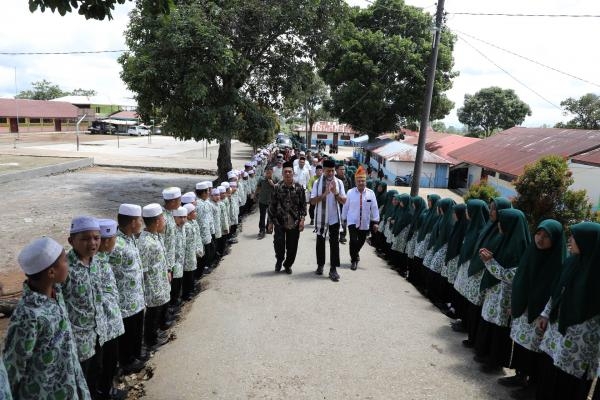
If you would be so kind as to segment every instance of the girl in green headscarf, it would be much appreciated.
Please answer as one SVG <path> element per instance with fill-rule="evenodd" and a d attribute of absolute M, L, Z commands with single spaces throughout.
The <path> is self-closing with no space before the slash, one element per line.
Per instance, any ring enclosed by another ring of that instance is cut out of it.
<path fill-rule="evenodd" d="M 399 196 L 400 210 L 396 217 L 392 231 L 393 239 L 391 248 L 392 252 L 392 268 L 396 270 L 400 275 L 405 276 L 406 274 L 406 253 L 405 255 L 406 240 L 409 231 L 412 218 L 411 198 L 409 194 L 402 194 Z"/>
<path fill-rule="evenodd" d="M 388 248 L 387 239 L 387 231 L 389 228 L 389 224 L 396 210 L 398 204 L 397 200 L 394 200 L 398 192 L 395 190 L 386 191 L 386 195 L 384 201 L 384 205 L 380 213 L 381 218 L 380 219 L 380 241 L 378 249 L 381 252 L 385 254 Z"/>
<path fill-rule="evenodd" d="M 425 212 L 427 207 L 424 199 L 418 195 L 411 198 L 412 217 L 409 231 L 407 237 L 406 253 L 407 259 L 408 275 L 407 279 L 414 284 L 415 278 L 415 269 L 414 256 L 418 233 L 424 220 Z"/>
<path fill-rule="evenodd" d="M 512 317 L 510 337 L 514 340 L 513 354 L 511 362 L 511 367 L 516 370 L 516 375 L 498 379 L 499 383 L 508 386 L 525 386 L 537 380 L 535 376 L 540 353 L 539 347 L 544 333 L 537 326 L 537 319 L 551 295 L 551 289 L 561 272 L 566 252 L 566 242 L 562 225 L 557 220 L 548 219 L 541 222 L 537 227 L 532 240 L 518 266 L 512 285 L 511 319 Z"/>
<path fill-rule="evenodd" d="M 426 272 L 422 262 L 426 254 L 431 237 L 433 229 L 439 217 L 437 209 L 437 203 L 440 199 L 440 196 L 436 194 L 431 194 L 427 196 L 427 201 L 428 209 L 424 212 L 423 221 L 417 235 L 417 241 L 414 254 L 415 258 L 414 264 L 415 268 L 414 269 L 415 278 L 414 285 L 420 290 L 424 290 Z"/>
<path fill-rule="evenodd" d="M 376 180 L 375 188 L 375 192 L 376 198 L 380 213 L 380 216 L 383 216 L 383 212 L 385 208 L 386 201 L 387 195 L 387 183 L 380 180 Z M 372 239 L 371 244 L 375 247 L 377 251 L 383 250 L 384 244 L 383 236 L 380 229 L 372 234 Z M 379 220 L 383 223 L 383 218 Z"/>
<path fill-rule="evenodd" d="M 500 238 L 500 242 L 495 251 L 484 247 L 480 249 L 479 255 L 486 268 L 480 286 L 484 299 L 482 309 L 482 320 L 479 325 L 475 347 L 477 358 L 485 363 L 482 369 L 489 371 L 509 366 L 511 351 L 510 328 L 510 321 L 512 282 L 520 261 L 531 241 L 527 220 L 524 214 L 519 210 L 510 208 L 498 211 L 498 223 Z"/>
<path fill-rule="evenodd" d="M 545 331 L 540 347 L 543 352 L 540 381 L 537 386 L 537 398 L 550 399 L 586 399 L 593 379 L 599 367 L 600 351 L 600 224 L 591 222 L 584 222 L 570 226 L 569 250 L 571 255 L 565 261 L 561 276 L 552 291 L 552 296 L 541 315 L 538 326 Z"/>

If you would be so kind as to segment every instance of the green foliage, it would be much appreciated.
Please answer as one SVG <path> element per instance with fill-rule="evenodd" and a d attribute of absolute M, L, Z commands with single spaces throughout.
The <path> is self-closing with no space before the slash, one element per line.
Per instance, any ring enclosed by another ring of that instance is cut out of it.
<path fill-rule="evenodd" d="M 242 119 L 245 125 L 241 129 L 237 136 L 239 140 L 250 145 L 255 149 L 265 145 L 273 141 L 280 127 L 277 117 L 273 110 L 266 107 L 250 103 L 246 108 Z"/>
<path fill-rule="evenodd" d="M 32 89 L 28 90 L 22 91 L 15 97 L 19 99 L 44 100 L 49 100 L 68 95 L 69 93 L 62 90 L 59 86 L 48 81 L 44 79 L 41 81 L 31 82 Z"/>
<path fill-rule="evenodd" d="M 394 131 L 411 121 L 419 120 L 422 113 L 428 63 L 431 52 L 432 35 L 431 31 L 432 17 L 419 8 L 407 5 L 401 0 L 376 0 L 364 9 L 354 8 L 350 10 L 348 20 L 340 25 L 326 47 L 321 73 L 325 82 L 330 85 L 332 101 L 327 105 L 330 112 L 342 122 L 348 123 L 356 130 L 368 134 L 371 138 L 387 131 Z M 452 71 L 453 61 L 452 53 L 455 38 L 445 27 L 441 37 L 431 114 L 431 120 L 443 118 L 453 108 L 453 104 L 443 93 L 451 88 L 451 80 L 458 74 Z"/>
<path fill-rule="evenodd" d="M 465 202 L 471 199 L 479 199 L 484 201 L 488 203 L 494 198 L 500 196 L 500 194 L 496 188 L 488 184 L 487 180 L 482 180 L 479 182 L 474 184 L 469 187 L 469 191 L 463 196 Z"/>
<path fill-rule="evenodd" d="M 29 8 L 32 13 L 38 9 L 44 13 L 47 7 L 53 12 L 58 11 L 61 17 L 78 9 L 78 14 L 83 16 L 87 19 L 105 20 L 105 18 L 112 19 L 112 12 L 117 4 L 124 4 L 127 0 L 29 0 Z M 154 14 L 159 14 L 161 13 L 168 14 L 170 9 L 173 5 L 173 0 L 144 0 L 144 9 L 148 12 Z"/>
<path fill-rule="evenodd" d="M 488 137 L 497 131 L 510 128 L 520 124 L 524 121 L 525 117 L 531 115 L 531 110 L 529 106 L 521 100 L 512 89 L 503 89 L 499 87 L 490 87 L 482 89 L 473 95 L 465 94 L 463 107 L 457 110 L 457 115 L 460 122 L 468 126 L 469 132 L 481 137 Z"/>
<path fill-rule="evenodd" d="M 596 130 L 600 129 L 600 96 L 592 93 L 588 93 L 580 98 L 580 99 L 568 98 L 560 103 L 562 107 L 566 110 L 565 114 L 575 114 L 574 118 L 565 123 L 560 122 L 555 125 L 556 128 L 581 129 L 585 129 Z"/>
<path fill-rule="evenodd" d="M 139 113 L 143 116 L 157 115 L 159 109 L 166 130 L 183 139 L 216 139 L 221 143 L 217 162 L 219 175 L 224 176 L 231 167 L 230 154 L 230 139 L 243 132 L 246 126 L 257 126 L 252 122 L 243 119 L 255 113 L 245 113 L 257 104 L 276 109 L 280 106 L 283 91 L 291 86 L 300 65 L 312 63 L 341 11 L 343 4 L 341 0 L 233 0 L 225 2 L 217 0 L 197 1 L 181 1 L 173 8 L 168 16 L 156 16 L 146 13 L 141 2 L 131 14 L 131 21 L 126 34 L 126 41 L 130 50 L 118 59 L 123 68 L 121 78 L 136 95 Z"/>
<path fill-rule="evenodd" d="M 96 96 L 97 94 L 97 92 L 95 90 L 91 89 L 85 89 L 80 88 L 73 90 L 70 94 L 70 95 L 77 96 Z"/>
<path fill-rule="evenodd" d="M 587 219 L 591 218 L 591 205 L 587 198 L 585 190 L 573 191 L 569 189 L 574 181 L 568 168 L 567 162 L 561 156 L 551 155 L 540 159 L 535 163 L 526 166 L 523 174 L 518 177 L 515 183 L 515 187 L 518 194 L 516 199 L 515 206 L 524 212 L 532 229 L 543 219 L 552 218 L 557 220 L 566 226 Z"/>

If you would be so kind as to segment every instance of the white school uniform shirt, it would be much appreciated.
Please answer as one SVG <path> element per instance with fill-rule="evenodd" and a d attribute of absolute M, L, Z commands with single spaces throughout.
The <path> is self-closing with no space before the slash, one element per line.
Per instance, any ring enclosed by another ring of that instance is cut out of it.
<path fill-rule="evenodd" d="M 371 221 L 379 221 L 379 210 L 375 194 L 371 189 L 365 188 L 361 193 L 356 187 L 349 190 L 346 196 L 347 198 L 342 210 L 342 220 L 346 220 L 348 225 L 356 225 L 359 230 L 369 230 Z M 362 201 L 362 209 L 361 206 L 361 199 Z"/>
<path fill-rule="evenodd" d="M 300 166 L 298 166 L 294 167 L 294 181 L 300 184 L 305 190 L 307 187 L 308 181 L 310 178 L 310 173 L 307 171 L 306 164 L 304 168 L 300 168 Z"/>
<path fill-rule="evenodd" d="M 326 198 L 327 208 L 330 212 L 327 212 L 327 225 L 333 225 L 341 222 L 338 217 L 339 215 L 339 204 L 336 199 L 334 194 L 329 191 Z M 311 193 L 310 198 L 314 198 L 321 194 L 322 187 L 322 183 L 321 179 L 327 179 L 323 175 L 321 178 L 314 182 Z M 332 177 L 338 187 L 339 196 L 344 197 L 346 196 L 345 190 L 342 181 L 335 177 Z M 315 217 L 319 211 L 320 214 L 320 203 L 315 208 Z M 326 190 L 329 190 L 327 184 Z"/>

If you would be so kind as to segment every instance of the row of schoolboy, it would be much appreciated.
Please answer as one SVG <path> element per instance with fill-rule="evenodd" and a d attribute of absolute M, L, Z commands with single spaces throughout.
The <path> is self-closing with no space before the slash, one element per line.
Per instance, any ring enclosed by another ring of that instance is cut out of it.
<path fill-rule="evenodd" d="M 120 369 L 124 374 L 142 371 L 151 353 L 169 340 L 168 330 L 176 319 L 182 301 L 190 301 L 199 290 L 199 279 L 218 265 L 220 258 L 227 253 L 229 244 L 236 242 L 235 236 L 243 214 L 252 211 L 257 181 L 270 159 L 269 148 L 260 151 L 240 170 L 228 171 L 228 180 L 214 187 L 211 181 L 196 183 L 195 191 L 182 194 L 180 188 L 172 187 L 163 190 L 164 207 L 154 202 L 143 207 L 133 204 L 120 204 L 116 220 L 79 216 L 72 219 L 68 241 L 72 248 L 68 252 L 56 241 L 48 237 L 36 238 L 21 251 L 17 261 L 28 279 L 23 285 L 23 294 L 12 315 L 6 338 L 0 370 L 0 399 L 33 399 L 50 398 L 73 399 L 124 399 L 128 391 L 114 387 L 114 380 Z"/>

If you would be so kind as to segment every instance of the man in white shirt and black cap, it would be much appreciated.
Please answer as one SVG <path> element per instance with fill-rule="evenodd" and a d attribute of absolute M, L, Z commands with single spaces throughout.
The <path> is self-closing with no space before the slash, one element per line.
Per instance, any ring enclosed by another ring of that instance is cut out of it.
<path fill-rule="evenodd" d="M 339 237 L 340 225 L 342 221 L 341 216 L 341 211 L 339 205 L 343 205 L 346 200 L 346 195 L 343 183 L 334 176 L 335 172 L 335 163 L 331 160 L 325 160 L 323 164 L 324 169 L 324 173 L 313 185 L 310 197 L 310 203 L 315 205 L 315 227 L 314 231 L 317 235 L 316 246 L 317 266 L 316 275 L 322 275 L 325 262 L 325 239 L 329 236 L 330 252 L 330 267 L 329 278 L 335 282 L 339 281 L 339 276 L 336 268 L 340 266 L 339 245 Z"/>
<path fill-rule="evenodd" d="M 350 236 L 350 247 L 351 269 L 356 270 L 360 259 L 359 253 L 365 241 L 369 231 L 372 225 L 374 231 L 378 230 L 379 213 L 378 206 L 375 194 L 371 189 L 366 188 L 366 170 L 360 165 L 355 174 L 356 186 L 347 192 L 347 199 L 342 209 L 342 220 L 346 221 Z"/>

